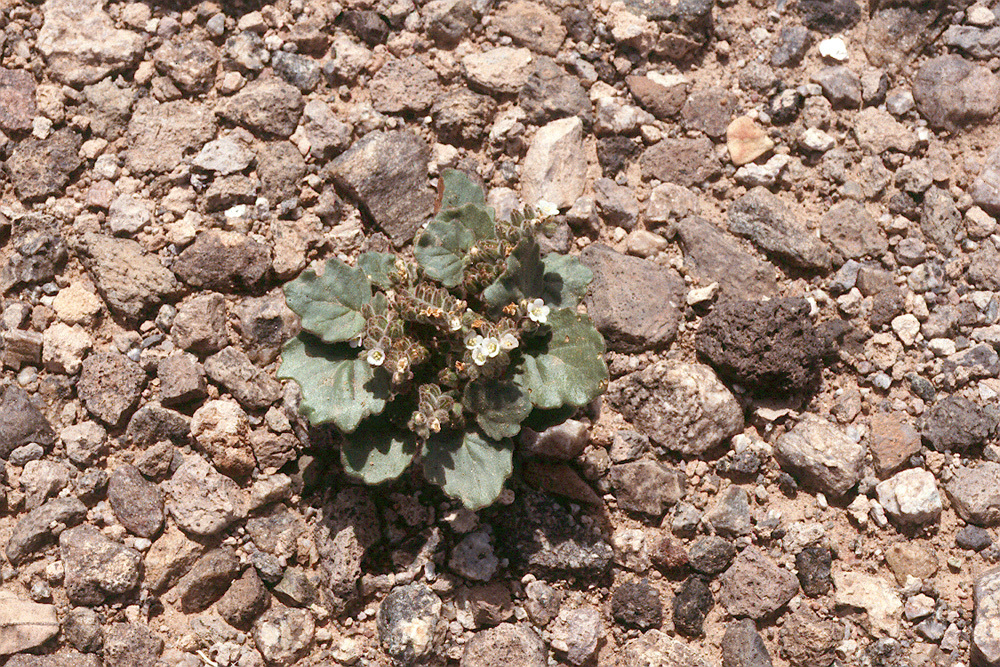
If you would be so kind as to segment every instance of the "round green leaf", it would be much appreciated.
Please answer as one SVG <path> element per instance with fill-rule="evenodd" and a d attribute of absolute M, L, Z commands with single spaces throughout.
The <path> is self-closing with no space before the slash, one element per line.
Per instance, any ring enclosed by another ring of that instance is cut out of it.
<path fill-rule="evenodd" d="M 492 504 L 499 496 L 506 481 L 512 472 L 512 461 L 513 443 L 508 439 L 497 441 L 491 440 L 476 432 L 447 431 L 432 435 L 424 444 L 422 450 L 422 460 L 425 478 L 429 481 L 439 485 L 447 495 L 458 499 L 470 510 L 479 510 Z"/>
<path fill-rule="evenodd" d="M 588 287 L 593 279 L 593 272 L 575 256 L 555 253 L 550 253 L 542 259 L 544 266 L 544 283 L 543 292 L 540 296 L 546 304 L 561 308 L 575 308 L 587 294 Z"/>
<path fill-rule="evenodd" d="M 302 272 L 299 277 L 285 285 L 284 290 L 288 307 L 300 316 L 303 329 L 317 336 L 325 342 L 332 343 L 350 340 L 361 333 L 365 322 L 359 310 L 371 299 L 371 283 L 361 268 L 352 268 L 335 257 L 326 263 L 320 275 L 312 267 Z"/>
<path fill-rule="evenodd" d="M 522 421 L 531 413 L 532 407 L 527 395 L 515 382 L 490 379 L 481 379 L 467 383 L 462 400 L 463 406 L 475 415 L 477 422 L 487 436 L 497 440 L 507 437 L 515 437 L 520 431 Z"/>
<path fill-rule="evenodd" d="M 445 287 L 455 287 L 462 281 L 465 259 L 474 242 L 474 235 L 467 227 L 455 221 L 432 220 L 416 240 L 414 247 L 414 257 L 430 278 L 440 281 Z"/>
<path fill-rule="evenodd" d="M 606 389 L 608 380 L 608 370 L 603 358 L 604 341 L 588 317 L 576 313 L 570 309 L 558 309 L 549 314 L 548 321 L 551 331 L 549 338 L 541 347 L 527 347 L 516 382 L 527 391 L 532 404 L 539 408 L 550 409 L 566 406 L 580 407 L 587 404 Z"/>
<path fill-rule="evenodd" d="M 441 175 L 442 195 L 440 209 L 444 210 L 461 207 L 466 204 L 474 204 L 485 205 L 486 199 L 482 187 L 463 172 L 455 169 L 445 169 Z"/>
<path fill-rule="evenodd" d="M 375 252 L 364 252 L 359 255 L 357 259 L 357 265 L 365 274 L 372 283 L 384 289 L 391 287 L 391 282 L 388 275 L 395 270 L 395 256 L 389 253 Z"/>
<path fill-rule="evenodd" d="M 333 423 L 344 433 L 354 432 L 363 418 L 383 412 L 389 397 L 389 376 L 383 369 L 370 366 L 364 359 L 353 358 L 356 353 L 345 346 L 331 346 L 301 334 L 285 344 L 277 378 L 295 380 L 301 388 L 302 396 L 299 411 L 314 425 Z"/>
<path fill-rule="evenodd" d="M 416 452 L 416 443 L 414 435 L 408 431 L 393 428 L 379 420 L 369 419 L 353 433 L 345 436 L 341 449 L 341 461 L 347 473 L 364 481 L 368 484 L 376 484 L 399 477 L 409 465 Z"/>

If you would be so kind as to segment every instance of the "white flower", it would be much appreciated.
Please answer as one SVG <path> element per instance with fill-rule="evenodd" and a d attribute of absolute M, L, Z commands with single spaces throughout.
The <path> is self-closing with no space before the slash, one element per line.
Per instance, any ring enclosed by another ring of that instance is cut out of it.
<path fill-rule="evenodd" d="M 489 357 L 481 345 L 477 345 L 472 351 L 472 358 L 474 363 L 478 366 L 483 366 L 487 362 Z"/>
<path fill-rule="evenodd" d="M 398 359 L 396 365 L 396 371 L 401 374 L 406 372 L 409 366 L 409 359 L 405 356 Z"/>
<path fill-rule="evenodd" d="M 452 332 L 460 330 L 462 327 L 462 323 L 460 317 L 452 316 L 449 321 L 449 327 Z"/>
<path fill-rule="evenodd" d="M 367 353 L 367 362 L 371 365 L 376 367 L 380 366 L 385 362 L 386 356 L 384 352 L 381 348 L 374 348 Z"/>
<path fill-rule="evenodd" d="M 501 350 L 500 341 L 496 338 L 491 336 L 483 339 L 479 346 L 485 353 L 488 357 L 492 358 L 497 356 Z"/>
<path fill-rule="evenodd" d="M 500 348 L 507 351 L 517 348 L 519 344 L 518 339 L 512 333 L 508 332 L 502 335 L 500 339 Z"/>
<path fill-rule="evenodd" d="M 536 208 L 540 216 L 544 218 L 553 217 L 559 214 L 559 208 L 553 203 L 545 200 L 539 200 L 536 204 Z"/>
<path fill-rule="evenodd" d="M 528 317 L 533 321 L 540 324 L 545 324 L 550 310 L 549 306 L 545 305 L 542 299 L 538 298 L 529 303 L 527 307 Z"/>
<path fill-rule="evenodd" d="M 428 423 L 428 427 L 430 431 L 435 433 L 440 432 L 441 428 L 441 424 L 440 420 L 436 417 L 431 417 Z"/>
<path fill-rule="evenodd" d="M 479 346 L 483 340 L 483 336 L 473 333 L 471 333 L 465 337 L 465 345 L 468 350 L 473 350 Z"/>
<path fill-rule="evenodd" d="M 363 341 L 363 333 L 359 333 L 348 341 L 351 348 L 356 348 L 360 347 Z"/>

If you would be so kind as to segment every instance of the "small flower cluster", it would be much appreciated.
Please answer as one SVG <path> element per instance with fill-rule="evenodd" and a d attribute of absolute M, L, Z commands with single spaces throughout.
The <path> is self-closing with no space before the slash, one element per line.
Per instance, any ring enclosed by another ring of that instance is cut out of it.
<path fill-rule="evenodd" d="M 465 346 L 470 352 L 474 363 L 478 366 L 482 366 L 491 358 L 498 356 L 501 351 L 510 351 L 518 347 L 519 341 L 513 333 L 508 331 L 498 337 L 492 336 L 485 337 L 473 333 L 466 337 Z"/>

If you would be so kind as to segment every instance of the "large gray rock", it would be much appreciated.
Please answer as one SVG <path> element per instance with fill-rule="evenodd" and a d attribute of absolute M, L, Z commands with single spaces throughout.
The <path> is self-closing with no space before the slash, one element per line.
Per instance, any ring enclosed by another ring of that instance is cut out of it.
<path fill-rule="evenodd" d="M 19 565 L 35 552 L 55 540 L 64 528 L 78 524 L 86 518 L 87 508 L 78 498 L 69 497 L 67 498 L 56 498 L 25 514 L 16 523 L 6 546 L 7 559 L 14 565 Z"/>
<path fill-rule="evenodd" d="M 234 522 L 246 516 L 249 504 L 248 495 L 231 479 L 219 473 L 200 456 L 191 455 L 184 458 L 183 462 L 170 479 L 161 484 L 167 494 L 166 508 L 178 526 L 192 535 L 206 537 L 218 534 Z"/>
<path fill-rule="evenodd" d="M 339 492 L 323 509 L 322 516 L 313 533 L 313 538 L 319 552 L 322 581 L 327 591 L 327 606 L 336 610 L 342 610 L 358 597 L 358 582 L 362 575 L 362 561 L 368 549 L 375 545 L 381 538 L 378 512 L 369 494 L 362 487 L 348 487 Z"/>
<path fill-rule="evenodd" d="M 641 370 L 619 378 L 610 383 L 606 399 L 642 432 L 658 444 L 686 456 L 698 456 L 715 447 L 742 430 L 744 425 L 743 412 L 732 393 L 720 382 L 711 368 L 702 364 L 691 364 L 670 360 L 658 362 Z"/>
<path fill-rule="evenodd" d="M 685 488 L 685 475 L 683 471 L 670 468 L 660 462 L 648 460 L 641 460 L 633 462 L 613 465 L 608 475 L 608 480 L 614 488 L 618 505 L 623 509 L 640 512 L 657 517 L 662 516 L 666 509 L 675 504 L 683 497 Z"/>
<path fill-rule="evenodd" d="M 702 285 L 708 285 L 714 282 L 718 283 L 720 294 L 725 296 L 754 299 L 773 295 L 777 292 L 776 267 L 766 261 L 759 259 L 741 246 L 741 241 L 705 219 L 697 216 L 688 216 L 678 223 L 677 232 L 684 255 L 684 265 L 686 272 L 699 280 Z"/>
<path fill-rule="evenodd" d="M 256 367 L 246 354 L 237 348 L 230 346 L 206 359 L 204 367 L 209 377 L 226 389 L 248 410 L 259 410 L 268 407 L 280 398 L 282 393 L 282 386 L 267 373 Z"/>
<path fill-rule="evenodd" d="M 65 531 L 59 536 L 60 553 L 65 569 L 64 585 L 69 600 L 75 604 L 91 606 L 101 604 L 110 596 L 118 596 L 135 588 L 139 584 L 142 558 L 140 553 L 110 539 L 92 525 L 82 525 Z"/>
<path fill-rule="evenodd" d="M 754 622 L 748 619 L 729 621 L 721 643 L 722 653 L 722 667 L 772 667 L 772 661 L 762 638 L 758 633 Z"/>
<path fill-rule="evenodd" d="M 435 197 L 427 182 L 427 167 L 430 157 L 430 147 L 417 135 L 407 131 L 375 131 L 369 133 L 333 161 L 328 168 L 338 187 L 373 220 L 376 225 L 387 234 L 396 246 L 400 246 L 412 239 L 419 226 L 433 211 Z"/>
<path fill-rule="evenodd" d="M 103 655 L 105 665 L 115 665 L 121 667 L 155 667 L 159 664 L 158 660 L 164 648 L 164 641 L 160 636 L 143 623 L 128 623 L 112 623 L 106 629 Z"/>
<path fill-rule="evenodd" d="M 1000 523 L 1000 463 L 986 461 L 973 468 L 961 467 L 955 470 L 952 479 L 946 483 L 945 490 L 957 514 L 970 523 L 981 526 L 991 526 Z"/>
<path fill-rule="evenodd" d="M 203 105 L 181 100 L 158 104 L 151 98 L 145 98 L 138 102 L 128 126 L 128 148 L 124 151 L 128 168 L 136 174 L 169 172 L 179 165 L 187 154 L 198 152 L 203 145 L 215 137 L 216 123 L 214 115 Z"/>
<path fill-rule="evenodd" d="M 295 87 L 278 78 L 272 77 L 262 77 L 253 81 L 220 105 L 218 112 L 223 118 L 239 124 L 252 131 L 278 137 L 287 138 L 295 131 L 302 114 L 305 102 L 301 92 Z"/>
<path fill-rule="evenodd" d="M 917 72 L 913 80 L 912 92 L 917 108 L 933 127 L 954 132 L 973 123 L 984 121 L 994 115 L 1000 107 L 1000 79 L 987 68 L 972 63 L 957 55 L 944 55 L 925 61 Z"/>
<path fill-rule="evenodd" d="M 794 574 L 780 567 L 757 547 L 752 546 L 746 548 L 739 554 L 731 567 L 718 578 L 720 583 L 719 600 L 733 617 L 749 617 L 756 620 L 771 615 L 794 597 L 798 590 L 798 582 Z"/>
<path fill-rule="evenodd" d="M 715 152 L 713 142 L 705 136 L 695 138 L 665 138 L 645 150 L 640 159 L 640 165 L 644 176 L 648 178 L 656 178 L 662 181 L 688 187 L 699 184 L 715 177 L 721 172 L 721 164 Z"/>
<path fill-rule="evenodd" d="M 156 255 L 146 253 L 140 244 L 130 239 L 121 239 L 93 233 L 85 233 L 76 248 L 95 283 L 101 295 L 115 314 L 129 321 L 136 321 L 147 315 L 164 300 L 175 297 L 181 291 L 181 285 L 172 273 L 164 266 Z"/>
<path fill-rule="evenodd" d="M 861 478 L 866 449 L 849 437 L 835 425 L 815 415 L 805 415 L 802 420 L 789 431 L 778 438 L 774 445 L 774 454 L 780 465 L 807 484 L 832 497 L 840 497 L 855 485 Z"/>
<path fill-rule="evenodd" d="M 758 186 L 730 205 L 728 212 L 730 231 L 748 238 L 763 251 L 796 267 L 812 271 L 824 272 L 830 269 L 830 256 L 824 244 L 814 236 L 781 200 L 762 186 Z"/>
<path fill-rule="evenodd" d="M 673 271 L 647 260 L 621 254 L 602 244 L 591 244 L 581 254 L 581 259 L 595 274 L 586 301 L 589 314 L 598 330 L 604 335 L 610 349 L 621 352 L 633 352 L 666 347 L 674 340 L 682 315 L 681 306 L 685 288 L 683 280 Z"/>
<path fill-rule="evenodd" d="M 140 33 L 115 28 L 114 21 L 104 10 L 105 0 L 47 0 L 42 9 L 44 21 L 38 33 L 36 46 L 45 58 L 49 73 L 62 83 L 77 86 L 95 83 L 110 74 L 130 67 L 139 61 L 144 52 L 147 37 Z"/>
<path fill-rule="evenodd" d="M 415 55 L 399 60 L 392 60 L 383 65 L 372 78 L 369 84 L 373 105 L 377 111 L 384 113 L 421 113 L 428 110 L 442 91 L 435 72 L 421 63 Z"/>
<path fill-rule="evenodd" d="M 538 129 L 522 162 L 521 181 L 521 193 L 523 201 L 532 206 L 543 200 L 563 209 L 571 207 L 584 191 L 587 164 L 582 141 L 583 127 L 581 119 L 574 116 L 553 121 Z"/>
<path fill-rule="evenodd" d="M 524 86 L 520 89 L 518 98 L 519 104 L 525 112 L 529 122 L 540 125 L 558 118 L 576 116 L 582 120 L 590 118 L 592 104 L 578 78 L 567 73 L 551 58 L 541 56 L 534 59 L 534 67 Z"/>
<path fill-rule="evenodd" d="M 839 254 L 846 258 L 858 258 L 868 255 L 878 257 L 888 249 L 888 242 L 877 221 L 867 211 L 863 205 L 853 200 L 848 199 L 831 207 L 820 219 L 820 225 L 823 236 Z"/>

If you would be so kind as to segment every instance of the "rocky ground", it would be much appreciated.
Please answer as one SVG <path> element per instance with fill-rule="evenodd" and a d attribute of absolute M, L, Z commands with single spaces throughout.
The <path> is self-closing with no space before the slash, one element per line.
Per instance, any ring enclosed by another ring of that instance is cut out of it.
<path fill-rule="evenodd" d="M 13 667 L 359 665 L 765 667 L 1000 665 L 1000 547 L 992 541 L 1000 516 L 1000 233 L 1000 130 L 1000 10 L 935 2 L 861 5 L 852 0 L 621 0 L 437 0 L 279 1 L 274 4 L 0 0 L 0 339 L 0 453 L 2 468 L 0 659 Z M 543 198 L 562 210 L 546 247 L 579 254 L 596 276 L 585 306 L 606 337 L 612 380 L 606 397 L 559 428 L 522 439 L 519 470 L 496 506 L 474 515 L 410 475 L 378 489 L 355 486 L 339 469 L 336 438 L 297 417 L 298 387 L 275 380 L 281 345 L 297 328 L 279 288 L 314 260 L 404 246 L 434 210 L 436 175 L 450 166 L 480 177 L 500 215 Z"/>

